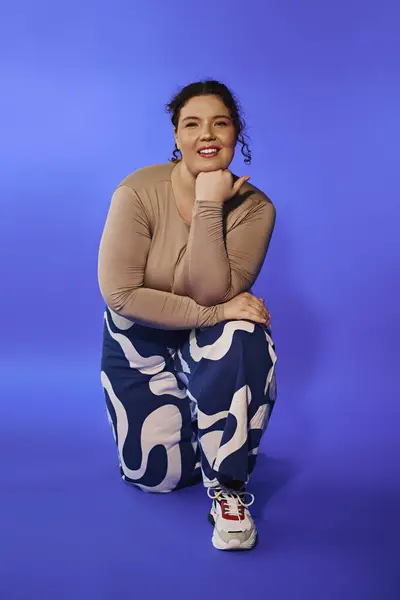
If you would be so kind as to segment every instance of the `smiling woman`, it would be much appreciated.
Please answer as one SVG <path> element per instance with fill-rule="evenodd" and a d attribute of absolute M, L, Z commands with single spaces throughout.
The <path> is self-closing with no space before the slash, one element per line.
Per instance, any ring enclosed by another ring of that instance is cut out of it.
<path fill-rule="evenodd" d="M 181 108 L 179 121 L 175 131 L 176 148 L 181 152 L 185 164 L 194 177 L 204 170 L 226 169 L 232 160 L 236 143 L 236 134 L 233 122 L 228 111 L 220 97 L 211 94 L 192 98 Z M 205 159 L 208 164 L 203 164 Z"/>
<path fill-rule="evenodd" d="M 245 164 L 251 164 L 251 152 L 246 141 L 247 136 L 245 132 L 246 126 L 244 119 L 241 115 L 240 103 L 230 90 L 223 84 L 217 81 L 208 80 L 194 83 L 186 86 L 166 105 L 166 109 L 171 115 L 171 121 L 174 128 L 176 142 L 172 160 L 173 162 L 179 160 L 178 154 L 181 150 L 177 142 L 177 134 L 179 121 L 187 127 L 198 127 L 201 121 L 201 114 L 198 114 L 195 108 L 202 110 L 208 100 L 210 111 L 208 117 L 213 119 L 215 127 L 233 127 L 235 135 L 235 146 L 238 141 L 242 147 L 242 153 L 245 157 Z M 211 114 L 213 109 L 218 110 L 218 105 L 221 109 L 221 114 Z M 215 122 L 218 119 L 222 119 L 219 123 Z M 194 110 L 190 111 L 191 105 Z"/>
<path fill-rule="evenodd" d="M 100 289 L 106 304 L 101 378 L 111 425 L 118 448 L 121 474 L 124 480 L 146 491 L 167 492 L 189 484 L 200 475 L 212 501 L 209 517 L 214 526 L 212 542 L 217 549 L 251 549 L 256 543 L 257 531 L 248 508 L 254 499 L 245 487 L 254 468 L 259 444 L 275 403 L 275 347 L 271 336 L 270 317 L 263 300 L 253 295 L 251 289 L 263 265 L 275 223 L 275 209 L 269 198 L 259 189 L 248 183 L 249 176 L 235 177 L 229 169 L 238 141 L 248 164 L 251 156 L 243 134 L 244 126 L 237 103 L 226 86 L 213 80 L 188 85 L 166 106 L 171 116 L 176 147 L 172 161 L 137 169 L 121 182 L 113 194 L 100 245 L 98 273 Z"/>

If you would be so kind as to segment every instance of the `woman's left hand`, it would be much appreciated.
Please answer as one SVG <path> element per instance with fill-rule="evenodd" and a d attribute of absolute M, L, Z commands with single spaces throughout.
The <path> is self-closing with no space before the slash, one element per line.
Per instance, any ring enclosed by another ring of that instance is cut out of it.
<path fill-rule="evenodd" d="M 200 172 L 196 178 L 195 193 L 196 200 L 207 200 L 221 203 L 222 204 L 234 196 L 239 190 L 250 178 L 249 176 L 241 176 L 233 185 L 233 177 L 231 172 L 228 169 L 224 170 L 220 169 L 216 171 L 204 172 Z"/>

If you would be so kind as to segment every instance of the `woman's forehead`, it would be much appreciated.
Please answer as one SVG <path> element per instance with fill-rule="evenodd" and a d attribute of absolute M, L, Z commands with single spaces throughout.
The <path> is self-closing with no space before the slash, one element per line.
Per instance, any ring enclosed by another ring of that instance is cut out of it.
<path fill-rule="evenodd" d="M 185 118 L 189 116 L 198 116 L 196 117 L 220 115 L 221 116 L 229 116 L 229 111 L 220 97 L 214 95 L 212 96 L 209 95 L 205 96 L 199 96 L 191 98 L 181 109 L 181 118 Z"/>

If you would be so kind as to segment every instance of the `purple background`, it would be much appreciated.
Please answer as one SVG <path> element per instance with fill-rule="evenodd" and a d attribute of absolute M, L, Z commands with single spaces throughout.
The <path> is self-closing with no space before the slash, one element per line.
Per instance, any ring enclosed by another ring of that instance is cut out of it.
<path fill-rule="evenodd" d="M 2 453 L 0 596 L 3 600 L 156 598 L 250 597 L 277 600 L 384 600 L 399 598 L 399 396 L 398 387 L 399 341 L 399 137 L 400 133 L 399 6 L 396 1 L 308 0 L 172 2 L 97 1 L 58 3 L 17 1 L 2 8 L 1 97 L 1 346 L 2 413 L 0 439 Z M 169 160 L 174 140 L 164 105 L 180 86 L 205 77 L 219 78 L 234 90 L 243 106 L 252 141 L 253 163 L 247 168 L 238 152 L 231 169 L 238 175 L 250 174 L 253 182 L 272 198 L 277 208 L 277 224 L 267 259 L 257 286 L 273 316 L 273 332 L 278 354 L 279 397 L 262 449 L 252 488 L 256 496 L 254 511 L 261 537 L 257 550 L 248 554 L 217 553 L 210 544 L 211 529 L 206 519 L 209 501 L 200 486 L 165 496 L 147 495 L 120 483 L 115 448 L 106 418 L 99 369 L 104 306 L 97 287 L 97 250 L 112 192 L 121 179 L 140 166 Z"/>

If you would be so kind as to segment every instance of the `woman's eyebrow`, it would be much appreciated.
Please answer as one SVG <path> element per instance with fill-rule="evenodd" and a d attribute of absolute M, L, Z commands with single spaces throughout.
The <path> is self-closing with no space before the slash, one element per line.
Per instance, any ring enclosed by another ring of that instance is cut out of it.
<path fill-rule="evenodd" d="M 199 120 L 201 118 L 199 117 L 193 116 L 189 116 L 187 117 L 186 117 L 181 121 L 185 121 L 191 119 Z M 215 118 L 224 118 L 229 119 L 231 118 L 227 115 L 216 115 L 212 117 Z"/>

